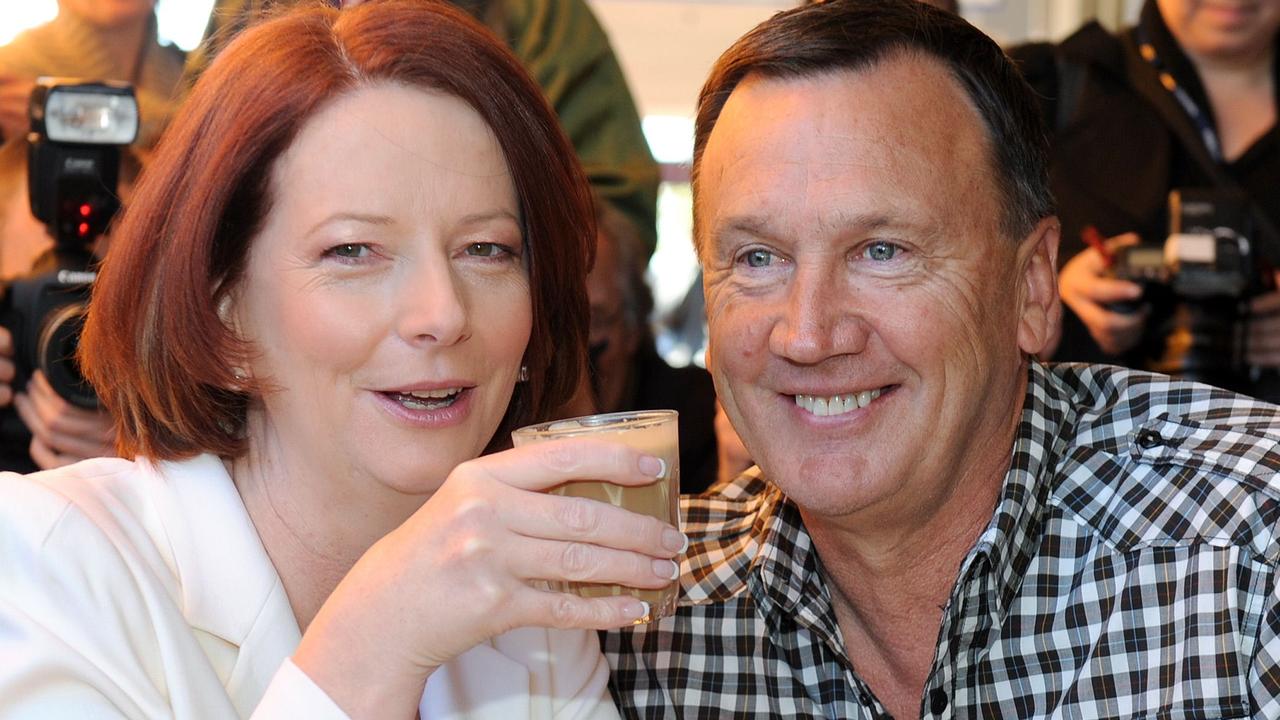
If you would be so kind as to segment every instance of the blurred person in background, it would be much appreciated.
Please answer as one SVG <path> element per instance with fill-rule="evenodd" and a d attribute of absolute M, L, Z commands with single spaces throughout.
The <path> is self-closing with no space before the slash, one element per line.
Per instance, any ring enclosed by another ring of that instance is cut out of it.
<path fill-rule="evenodd" d="M 681 462 L 680 491 L 694 494 L 706 489 L 717 478 L 717 448 L 715 428 L 715 390 L 709 373 L 697 366 L 671 368 L 658 353 L 648 321 L 654 301 L 645 277 L 647 253 L 641 236 L 626 217 L 605 201 L 597 201 L 598 240 L 595 263 L 587 279 L 591 318 L 588 350 L 591 388 L 599 412 L 656 409 L 673 409 L 679 412 L 679 442 Z"/>
<path fill-rule="evenodd" d="M 117 421 L 120 458 L 97 459 L 33 475 L 0 474 L 0 713 L 7 718 L 390 718 L 607 718 L 616 716 L 606 690 L 607 671 L 593 629 L 629 624 L 649 610 L 635 597 L 586 598 L 539 589 L 544 580 L 603 581 L 653 589 L 670 583 L 685 539 L 674 527 L 609 505 L 541 492 L 566 481 L 589 478 L 637 486 L 662 475 L 662 461 L 616 443 L 579 439 L 506 450 L 512 428 L 548 417 L 577 387 L 589 328 L 585 278 L 595 238 L 590 191 L 552 112 L 516 59 L 474 20 L 443 3 L 385 0 L 342 11 L 312 6 L 245 31 L 212 63 L 175 118 L 122 218 L 96 284 L 81 348 L 83 367 Z"/>
<path fill-rule="evenodd" d="M 56 19 L 23 33 L 0 49 L 0 181 L 0 280 L 7 281 L 27 273 L 37 259 L 53 244 L 46 227 L 31 214 L 27 189 L 27 143 L 29 99 L 37 77 L 46 75 L 94 80 L 119 80 L 132 84 L 139 103 L 141 126 L 136 140 L 122 158 L 121 187 L 126 191 L 175 106 L 185 56 L 173 47 L 158 44 L 153 0 L 59 0 Z M 14 406 L 32 438 L 8 438 L 0 447 L 0 468 L 24 472 L 40 468 L 50 468 L 110 452 L 113 440 L 106 414 L 74 407 L 53 391 L 39 370 L 26 387 L 14 388 L 7 384 L 13 377 L 13 340 L 7 328 L 0 328 L 0 407 Z"/>
<path fill-rule="evenodd" d="M 1063 225 L 1061 295 L 1068 309 L 1055 359 L 1119 363 L 1203 380 L 1274 402 L 1280 401 L 1280 295 L 1273 290 L 1272 272 L 1280 266 L 1280 143 L 1276 123 L 1280 0 L 1147 0 L 1135 27 L 1114 35 L 1092 22 L 1058 45 L 1034 44 L 1011 50 L 1029 81 L 1039 91 L 1052 142 L 1051 177 Z M 1170 190 L 1201 189 L 1241 196 L 1253 237 L 1248 238 L 1255 258 L 1244 270 L 1254 289 L 1242 297 L 1193 301 L 1114 276 L 1115 256 L 1138 244 L 1160 247 L 1170 232 Z M 1081 237 L 1096 229 L 1102 247 L 1088 247 Z"/>

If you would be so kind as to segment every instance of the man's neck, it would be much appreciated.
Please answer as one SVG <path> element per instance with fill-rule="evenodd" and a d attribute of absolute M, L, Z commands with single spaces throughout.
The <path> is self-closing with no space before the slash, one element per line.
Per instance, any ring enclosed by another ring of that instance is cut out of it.
<path fill-rule="evenodd" d="M 120 77 L 111 78 L 134 83 L 138 82 L 139 64 L 148 35 L 151 16 L 145 15 L 139 18 L 107 27 L 94 26 L 77 16 L 64 11 L 57 17 L 57 22 L 93 29 L 93 36 L 99 43 L 106 60 Z"/>
<path fill-rule="evenodd" d="M 986 436 L 969 467 L 957 469 L 960 478 L 949 495 L 905 522 L 887 522 L 881 513 L 864 512 L 860 515 L 879 515 L 873 525 L 846 518 L 829 518 L 801 509 L 804 524 L 823 562 L 845 648 L 859 673 L 895 717 L 914 717 L 919 711 L 920 701 L 933 659 L 943 610 L 950 598 L 961 564 L 991 520 L 1008 468 L 1021 407 L 1021 395 L 1007 423 Z"/>

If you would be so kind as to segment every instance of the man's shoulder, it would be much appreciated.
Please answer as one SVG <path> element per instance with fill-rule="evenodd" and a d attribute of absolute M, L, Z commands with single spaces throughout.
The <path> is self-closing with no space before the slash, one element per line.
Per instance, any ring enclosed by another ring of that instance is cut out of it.
<path fill-rule="evenodd" d="M 1050 365 L 1049 382 L 1074 415 L 1066 437 L 1054 449 L 1057 465 L 1050 501 L 1074 519 L 1093 528 L 1101 540 L 1122 549 L 1158 544 L 1217 543 L 1251 547 L 1269 561 L 1277 561 L 1276 526 L 1280 513 L 1280 407 L 1220 389 L 1149 373 L 1101 365 Z"/>
<path fill-rule="evenodd" d="M 681 604 L 702 604 L 721 601 L 737 594 L 743 589 L 750 566 L 756 556 L 769 519 L 783 500 L 781 493 L 763 477 L 758 467 L 752 467 L 732 480 L 715 485 L 702 494 L 681 497 L 682 530 L 689 536 L 689 545 L 682 562 L 681 584 Z"/>

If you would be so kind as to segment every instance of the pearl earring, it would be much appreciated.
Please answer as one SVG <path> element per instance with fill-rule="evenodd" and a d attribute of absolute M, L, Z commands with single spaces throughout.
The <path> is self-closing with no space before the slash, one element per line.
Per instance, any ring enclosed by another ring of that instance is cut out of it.
<path fill-rule="evenodd" d="M 524 382 L 529 380 L 529 371 L 527 365 L 522 365 L 519 370 L 517 378 L 517 382 Z"/>

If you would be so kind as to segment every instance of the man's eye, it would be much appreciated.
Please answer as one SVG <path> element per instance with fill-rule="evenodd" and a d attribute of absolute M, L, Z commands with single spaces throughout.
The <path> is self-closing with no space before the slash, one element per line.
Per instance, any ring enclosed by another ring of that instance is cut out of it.
<path fill-rule="evenodd" d="M 765 267 L 771 265 L 774 259 L 774 254 L 766 250 L 759 249 L 748 251 L 743 257 L 743 262 L 749 267 L 756 268 Z"/>
<path fill-rule="evenodd" d="M 887 261 L 892 259 L 900 252 L 901 248 L 893 243 L 885 242 L 875 242 L 866 247 L 865 256 L 869 259 L 879 262 Z"/>
<path fill-rule="evenodd" d="M 346 259 L 359 259 L 365 257 L 370 253 L 370 249 L 368 245 L 361 243 L 348 243 L 335 246 L 328 251 L 329 254 Z"/>
<path fill-rule="evenodd" d="M 508 250 L 498 243 L 486 242 L 478 242 L 467 245 L 466 253 L 471 256 L 488 258 L 497 257 L 506 252 Z"/>

